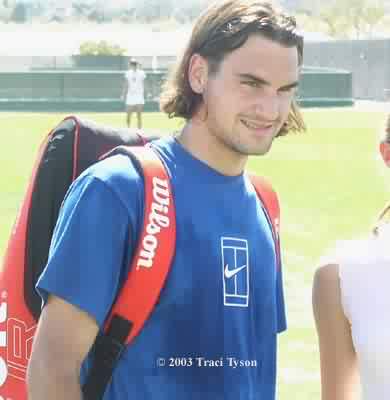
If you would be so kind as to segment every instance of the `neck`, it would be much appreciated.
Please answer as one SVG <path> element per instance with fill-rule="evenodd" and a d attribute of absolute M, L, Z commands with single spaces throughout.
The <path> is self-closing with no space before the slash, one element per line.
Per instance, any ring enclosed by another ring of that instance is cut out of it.
<path fill-rule="evenodd" d="M 184 127 L 177 139 L 182 146 L 191 154 L 196 158 L 207 164 L 208 166 L 222 174 L 228 176 L 236 176 L 241 174 L 244 170 L 248 157 L 233 150 L 229 147 L 217 137 L 210 132 L 204 122 L 193 117 Z"/>

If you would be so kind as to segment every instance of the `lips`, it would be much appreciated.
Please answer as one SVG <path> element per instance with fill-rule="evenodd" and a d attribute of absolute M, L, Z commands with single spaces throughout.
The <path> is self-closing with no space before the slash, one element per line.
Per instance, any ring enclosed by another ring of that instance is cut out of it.
<path fill-rule="evenodd" d="M 258 122 L 254 122 L 250 120 L 245 119 L 241 119 L 241 121 L 245 127 L 251 130 L 253 130 L 257 132 L 267 132 L 273 129 L 273 124 L 269 123 L 265 124 L 261 124 Z"/>

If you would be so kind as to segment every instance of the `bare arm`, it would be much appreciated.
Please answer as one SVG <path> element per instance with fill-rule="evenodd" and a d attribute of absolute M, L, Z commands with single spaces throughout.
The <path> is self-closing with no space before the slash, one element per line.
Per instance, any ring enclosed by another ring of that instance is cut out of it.
<path fill-rule="evenodd" d="M 349 321 L 345 316 L 342 308 L 340 290 L 338 271 L 338 265 L 326 265 L 318 269 L 315 274 L 313 286 L 313 308 L 319 342 L 320 353 L 322 396 L 322 400 L 354 400 L 358 399 L 359 387 L 359 382 L 356 355 L 353 345 Z"/>
<path fill-rule="evenodd" d="M 124 101 L 126 98 L 127 93 L 128 91 L 128 81 L 126 77 L 126 76 L 124 77 L 122 93 L 121 97 Z"/>
<path fill-rule="evenodd" d="M 32 353 L 27 372 L 27 388 L 29 400 L 44 400 L 48 399 L 65 400 L 82 400 L 79 378 L 81 364 L 93 343 L 98 332 L 97 322 L 87 314 L 59 298 L 54 296 L 50 296 L 48 302 L 42 311 L 33 345 Z"/>

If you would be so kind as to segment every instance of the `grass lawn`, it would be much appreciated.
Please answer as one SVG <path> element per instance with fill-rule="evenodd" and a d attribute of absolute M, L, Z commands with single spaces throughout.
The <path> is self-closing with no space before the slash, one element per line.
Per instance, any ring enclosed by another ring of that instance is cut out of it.
<path fill-rule="evenodd" d="M 289 330 L 280 337 L 279 362 L 279 400 L 306 400 L 319 399 L 319 364 L 311 305 L 311 281 L 318 257 L 337 239 L 347 238 L 368 230 L 388 197 L 380 163 L 376 161 L 377 134 L 385 116 L 382 111 L 359 111 L 349 108 L 342 109 L 304 110 L 309 132 L 301 135 L 292 135 L 276 140 L 270 153 L 263 158 L 252 158 L 248 164 L 251 170 L 270 178 L 279 194 L 282 205 L 282 238 Z M 29 177 L 39 144 L 45 136 L 66 114 L 12 113 L 0 113 L 2 151 L 0 155 L 1 174 L 0 179 L 0 259 L 4 253 L 9 234 Z M 175 121 L 168 121 L 161 113 L 145 114 L 145 128 L 164 130 L 177 130 L 181 126 Z M 79 114 L 95 121 L 114 126 L 124 126 L 124 114 Z"/>

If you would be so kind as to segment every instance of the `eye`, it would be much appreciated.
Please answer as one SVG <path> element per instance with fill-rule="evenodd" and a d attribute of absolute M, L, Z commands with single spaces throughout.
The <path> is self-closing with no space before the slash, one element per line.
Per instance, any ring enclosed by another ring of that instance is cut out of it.
<path fill-rule="evenodd" d="M 242 84 L 243 84 L 250 87 L 256 88 L 260 88 L 262 86 L 261 83 L 254 81 L 243 81 Z"/>
<path fill-rule="evenodd" d="M 293 87 L 282 89 L 279 90 L 279 94 L 284 95 L 294 95 L 297 90 L 297 87 L 295 86 Z"/>

